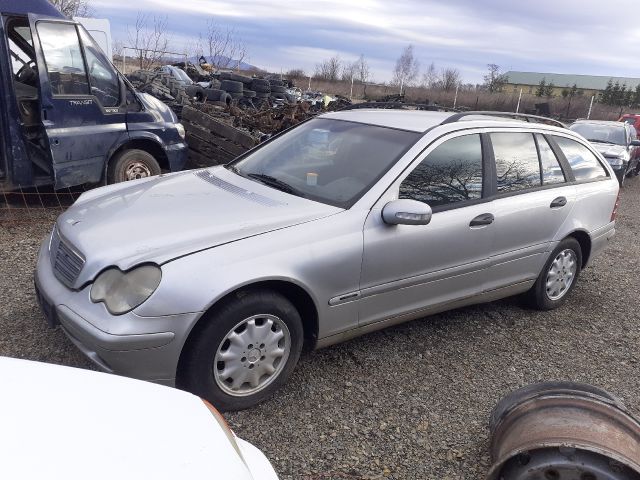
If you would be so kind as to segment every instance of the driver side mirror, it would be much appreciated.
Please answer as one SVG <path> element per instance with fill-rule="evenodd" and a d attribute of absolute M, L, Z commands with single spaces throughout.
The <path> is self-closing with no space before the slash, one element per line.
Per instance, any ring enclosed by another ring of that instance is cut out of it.
<path fill-rule="evenodd" d="M 390 225 L 426 225 L 431 221 L 432 213 L 432 209 L 428 204 L 414 200 L 406 199 L 400 199 L 389 202 L 383 207 L 382 214 L 382 218 L 384 222 Z"/>

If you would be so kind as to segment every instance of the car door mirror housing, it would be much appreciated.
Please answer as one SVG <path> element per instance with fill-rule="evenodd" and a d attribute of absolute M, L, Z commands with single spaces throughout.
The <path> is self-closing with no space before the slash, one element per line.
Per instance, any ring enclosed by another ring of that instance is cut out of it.
<path fill-rule="evenodd" d="M 432 213 L 432 209 L 428 204 L 414 200 L 406 199 L 400 199 L 389 202 L 383 207 L 382 214 L 382 218 L 384 222 L 390 225 L 426 225 L 431 221 Z"/>

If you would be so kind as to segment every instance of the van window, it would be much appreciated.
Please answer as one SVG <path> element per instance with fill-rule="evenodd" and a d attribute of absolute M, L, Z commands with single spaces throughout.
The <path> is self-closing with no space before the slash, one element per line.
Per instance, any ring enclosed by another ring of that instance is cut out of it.
<path fill-rule="evenodd" d="M 37 29 L 44 55 L 46 66 L 53 95 L 89 95 L 89 87 L 80 45 L 75 26 L 70 24 L 43 22 L 37 22 Z"/>
<path fill-rule="evenodd" d="M 566 181 L 564 174 L 557 158 L 544 136 L 536 133 L 536 138 L 539 150 L 542 175 L 542 181 L 543 185 L 563 183 Z"/>
<path fill-rule="evenodd" d="M 575 141 L 564 137 L 552 136 L 561 149 L 568 161 L 572 169 L 576 181 L 584 181 L 602 178 L 607 178 L 608 174 L 595 155 L 585 146 Z"/>
<path fill-rule="evenodd" d="M 112 107 L 120 105 L 120 83 L 116 72 L 112 65 L 107 61 L 102 51 L 90 35 L 85 32 L 83 28 L 80 28 L 80 34 L 84 48 L 86 60 L 89 72 L 89 77 L 91 89 L 91 93 L 95 96 L 101 105 L 105 107 Z"/>
<path fill-rule="evenodd" d="M 428 204 L 432 207 L 481 198 L 483 180 L 481 139 L 478 134 L 457 137 L 446 141 L 437 147 L 423 159 L 419 165 L 408 175 L 400 185 L 399 198 L 417 200 Z"/>
<path fill-rule="evenodd" d="M 532 133 L 523 133 L 503 132 L 499 133 L 491 133 L 490 136 L 494 152 L 497 177 L 497 193 L 511 192 L 536 187 L 541 185 L 540 167 L 535 143 Z"/>

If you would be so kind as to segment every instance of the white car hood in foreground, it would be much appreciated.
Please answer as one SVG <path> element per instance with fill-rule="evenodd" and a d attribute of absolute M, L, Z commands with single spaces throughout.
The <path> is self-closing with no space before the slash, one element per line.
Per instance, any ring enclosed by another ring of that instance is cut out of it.
<path fill-rule="evenodd" d="M 59 480 L 100 479 L 117 480 L 134 479 L 278 480 L 267 459 L 256 449 L 245 442 L 239 442 L 246 464 L 235 450 L 211 412 L 198 397 L 180 390 L 108 374 L 4 357 L 0 357 L 0 380 L 2 387 L 0 398 L 0 478 L 15 480 Z"/>
<path fill-rule="evenodd" d="M 143 262 L 162 263 L 193 252 L 310 221 L 340 212 L 341 209 L 284 193 L 233 173 L 221 167 L 197 171 L 191 171 L 119 184 L 87 192 L 70 208 L 59 217 L 57 224 L 62 237 L 87 259 L 77 285 L 81 285 L 92 279 L 99 271 L 113 264 L 124 270 Z"/>

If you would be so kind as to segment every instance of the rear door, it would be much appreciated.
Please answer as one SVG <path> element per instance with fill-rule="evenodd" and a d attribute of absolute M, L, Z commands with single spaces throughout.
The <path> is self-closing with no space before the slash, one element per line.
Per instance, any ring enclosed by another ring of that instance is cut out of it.
<path fill-rule="evenodd" d="M 124 106 L 121 82 L 116 71 L 84 29 L 74 22 L 33 15 L 29 15 L 30 24 L 36 52 L 42 97 L 42 119 L 51 151 L 56 188 L 87 183 L 97 182 L 102 178 L 107 157 L 119 139 L 128 136 L 125 120 L 126 112 Z"/>
<path fill-rule="evenodd" d="M 576 187 L 571 183 L 573 178 L 568 165 L 562 166 L 565 158 L 559 159 L 552 146 L 543 135 L 528 132 L 503 131 L 489 133 L 495 164 L 495 195 L 492 206 L 495 217 L 495 233 L 492 256 L 485 288 L 491 290 L 535 279 L 538 275 L 551 249 L 554 238 L 574 207 L 576 200 Z"/>

